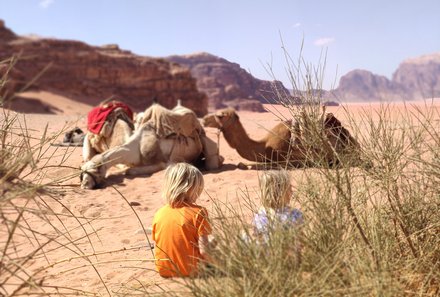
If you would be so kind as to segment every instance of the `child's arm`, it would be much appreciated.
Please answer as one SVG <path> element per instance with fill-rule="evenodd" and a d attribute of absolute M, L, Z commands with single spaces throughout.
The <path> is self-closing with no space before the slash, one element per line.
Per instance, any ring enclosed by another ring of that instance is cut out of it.
<path fill-rule="evenodd" d="M 201 257 L 202 258 L 204 262 L 211 263 L 212 263 L 212 260 L 208 253 L 207 253 L 210 247 L 209 248 L 209 244 L 208 235 L 201 235 L 199 238 L 199 246 Z"/>
<path fill-rule="evenodd" d="M 210 240 L 209 236 L 213 236 L 209 234 L 211 234 L 211 227 L 209 223 L 208 214 L 205 208 L 202 208 L 200 215 L 198 218 L 198 222 L 197 225 L 199 226 L 198 231 L 199 231 L 199 235 L 198 244 L 201 256 L 207 261 L 210 262 L 210 258 L 208 254 L 215 246 L 215 240 Z"/>
<path fill-rule="evenodd" d="M 201 235 L 199 238 L 199 246 L 200 252 L 203 257 L 206 257 L 206 254 L 209 248 L 209 244 L 208 235 Z"/>

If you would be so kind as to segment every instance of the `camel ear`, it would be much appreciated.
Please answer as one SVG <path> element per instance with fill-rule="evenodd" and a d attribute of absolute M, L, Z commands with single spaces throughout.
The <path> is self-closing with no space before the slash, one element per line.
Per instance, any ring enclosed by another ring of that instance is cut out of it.
<path fill-rule="evenodd" d="M 228 109 L 223 110 L 223 114 L 229 118 L 234 119 L 239 119 L 239 117 L 235 109 L 231 107 L 226 108 Z"/>

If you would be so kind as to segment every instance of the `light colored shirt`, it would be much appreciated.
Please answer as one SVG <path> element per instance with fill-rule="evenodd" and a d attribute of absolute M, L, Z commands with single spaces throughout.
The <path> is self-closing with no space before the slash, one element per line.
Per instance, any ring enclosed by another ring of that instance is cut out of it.
<path fill-rule="evenodd" d="M 263 236 L 266 242 L 268 239 L 268 235 L 271 229 L 274 225 L 278 226 L 282 226 L 284 228 L 291 228 L 299 225 L 303 223 L 303 215 L 301 211 L 295 208 L 285 207 L 284 208 L 275 210 L 273 209 L 261 207 L 255 215 L 253 221 L 256 233 Z"/>

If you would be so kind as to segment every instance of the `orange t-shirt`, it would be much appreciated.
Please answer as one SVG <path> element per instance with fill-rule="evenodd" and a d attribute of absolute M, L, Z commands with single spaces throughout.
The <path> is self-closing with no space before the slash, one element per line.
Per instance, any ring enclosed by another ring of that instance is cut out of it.
<path fill-rule="evenodd" d="M 197 273 L 198 260 L 202 258 L 198 244 L 200 235 L 207 235 L 211 233 L 211 227 L 208 221 L 208 214 L 206 208 L 193 204 L 177 208 L 173 208 L 168 204 L 158 210 L 154 216 L 152 228 L 152 237 L 155 242 L 155 258 L 156 268 L 160 275 L 165 277 L 180 276 L 189 276 Z"/>

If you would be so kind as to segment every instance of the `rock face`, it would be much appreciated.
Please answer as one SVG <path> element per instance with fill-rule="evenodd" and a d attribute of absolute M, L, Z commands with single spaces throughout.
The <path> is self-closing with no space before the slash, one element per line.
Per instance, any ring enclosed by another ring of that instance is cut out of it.
<path fill-rule="evenodd" d="M 179 98 L 183 105 L 194 110 L 200 116 L 207 114 L 207 96 L 197 90 L 196 81 L 192 76 L 189 70 L 175 63 L 162 59 L 139 56 L 128 51 L 120 50 L 117 45 L 94 47 L 81 42 L 75 41 L 16 36 L 13 32 L 6 28 L 1 20 L 0 25 L 0 61 L 14 57 L 16 61 L 14 66 L 8 75 L 8 79 L 3 91 L 3 96 L 19 91 L 26 84 L 33 82 L 29 88 L 33 89 L 46 90 L 68 96 L 85 103 L 94 104 L 112 97 L 128 104 L 135 110 L 143 110 L 155 100 L 168 108 L 174 107 Z M 0 68 L 0 78 L 9 68 L 9 63 L 1 63 Z"/>
<path fill-rule="evenodd" d="M 263 109 L 260 103 L 265 103 L 278 101 L 279 96 L 289 96 L 289 91 L 283 86 L 281 82 L 273 81 L 273 82 L 256 79 L 249 73 L 241 68 L 239 64 L 230 62 L 225 59 L 206 53 L 196 53 L 196 54 L 177 56 L 171 56 L 166 58 L 167 60 L 178 63 L 187 67 L 191 70 L 192 75 L 197 79 L 197 85 L 200 90 L 206 93 L 209 99 L 209 104 L 211 108 L 220 108 L 232 105 L 236 108 L 249 109 L 257 111 Z M 246 100 L 252 100 L 252 104 L 247 103 Z"/>
<path fill-rule="evenodd" d="M 12 31 L 5 27 L 5 24 L 3 20 L 0 20 L 0 41 L 4 41 L 5 42 L 16 38 L 17 37 Z"/>
<path fill-rule="evenodd" d="M 436 54 L 426 55 L 416 58 L 409 59 L 402 62 L 394 73 L 391 80 L 383 76 L 376 75 L 366 70 L 354 70 L 341 77 L 338 88 L 333 92 L 337 98 L 346 101 L 365 101 L 388 100 L 413 100 L 440 97 L 440 53 L 434 53 Z"/>

